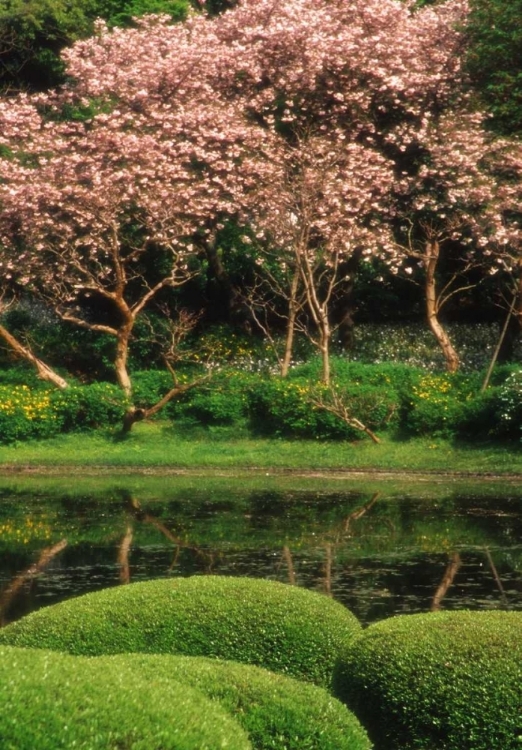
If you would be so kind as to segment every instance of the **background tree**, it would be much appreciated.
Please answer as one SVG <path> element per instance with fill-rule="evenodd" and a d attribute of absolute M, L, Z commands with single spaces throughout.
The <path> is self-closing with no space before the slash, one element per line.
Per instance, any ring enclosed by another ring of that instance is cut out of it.
<path fill-rule="evenodd" d="M 285 348 L 284 371 L 287 369 L 291 348 L 290 343 L 299 315 L 305 309 L 313 324 L 305 329 L 311 340 L 320 352 L 323 363 L 322 378 L 325 383 L 330 383 L 330 344 L 334 327 L 330 310 L 337 290 L 345 278 L 343 273 L 346 261 L 364 247 L 363 253 L 370 256 L 383 242 L 389 242 L 387 222 L 383 222 L 384 198 L 393 178 L 389 163 L 376 151 L 353 143 L 345 145 L 342 132 L 334 134 L 334 140 L 310 134 L 297 139 L 291 146 L 282 139 L 270 158 L 270 178 L 263 189 L 255 194 L 255 202 L 250 213 L 251 222 L 259 235 L 265 236 L 269 247 L 275 248 L 282 273 L 287 274 L 290 283 L 285 295 L 287 300 L 287 343 Z M 335 134 L 341 139 L 341 145 L 335 142 Z"/>
<path fill-rule="evenodd" d="M 522 136 L 522 0 L 470 0 L 470 13 L 467 20 L 466 29 L 469 41 L 466 62 L 467 68 L 485 106 L 492 116 L 489 125 L 499 132 L 506 135 Z"/>
<path fill-rule="evenodd" d="M 22 90 L 43 91 L 64 82 L 65 68 L 60 56 L 62 50 L 82 38 L 93 35 L 95 19 L 102 17 L 111 26 L 130 26 L 134 18 L 149 13 L 163 13 L 178 21 L 185 19 L 191 7 L 189 0 L 0 0 L 0 90 L 9 92 Z"/>

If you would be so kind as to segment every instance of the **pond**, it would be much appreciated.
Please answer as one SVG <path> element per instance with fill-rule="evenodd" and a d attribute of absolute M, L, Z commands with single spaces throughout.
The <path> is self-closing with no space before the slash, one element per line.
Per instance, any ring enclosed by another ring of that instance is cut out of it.
<path fill-rule="evenodd" d="M 290 476 L 224 477 L 196 476 L 121 476 L 104 477 L 26 477 L 0 478 L 0 621 L 2 626 L 36 609 L 89 591 L 157 577 L 217 574 L 268 578 L 319 591 L 344 603 L 365 625 L 392 615 L 442 609 L 522 609 L 522 488 L 514 483 L 436 482 L 360 481 L 344 477 L 304 478 Z"/>

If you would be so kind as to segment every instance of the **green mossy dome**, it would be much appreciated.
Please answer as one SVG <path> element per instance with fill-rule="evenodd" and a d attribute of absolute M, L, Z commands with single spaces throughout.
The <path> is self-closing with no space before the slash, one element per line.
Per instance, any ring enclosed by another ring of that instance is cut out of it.
<path fill-rule="evenodd" d="M 121 676 L 139 674 L 141 678 L 159 685 L 164 682 L 167 686 L 173 681 L 188 685 L 216 701 L 238 721 L 247 733 L 254 750 L 369 750 L 370 744 L 367 734 L 356 718 L 342 703 L 331 696 L 325 689 L 250 665 L 208 658 L 164 655 L 131 654 L 100 657 L 89 660 L 100 664 L 101 672 L 117 673 Z M 84 661 L 85 657 L 69 657 Z"/>
<path fill-rule="evenodd" d="M 0 631 L 0 643 L 26 647 L 46 648 L 78 655 L 100 655 L 135 652 L 150 653 L 177 653 L 193 656 L 206 656 L 254 664 L 328 687 L 339 652 L 361 631 L 361 625 L 352 613 L 342 605 L 323 595 L 285 584 L 258 579 L 211 576 L 195 576 L 191 578 L 160 579 L 108 589 L 82 596 L 35 612 Z"/>
<path fill-rule="evenodd" d="M 252 747 L 244 730 L 223 708 L 195 689 L 173 681 L 156 683 L 148 677 L 141 677 L 137 671 L 112 669 L 91 659 L 80 659 L 53 652 L 0 646 L 0 744 L 3 750 L 120 750 L 126 747 L 141 750 L 248 750 Z"/>
<path fill-rule="evenodd" d="M 334 679 L 334 691 L 357 715 L 368 731 L 378 750 L 520 750 L 522 746 L 522 612 L 489 611 L 485 612 L 458 611 L 394 617 L 371 626 L 355 641 L 350 644 L 340 661 Z"/>

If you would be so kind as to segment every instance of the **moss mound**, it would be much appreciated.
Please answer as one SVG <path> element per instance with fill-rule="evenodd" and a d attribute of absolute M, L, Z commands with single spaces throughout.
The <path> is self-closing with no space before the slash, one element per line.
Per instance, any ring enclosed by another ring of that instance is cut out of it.
<path fill-rule="evenodd" d="M 108 665 L 95 664 L 96 660 L 82 659 L 45 651 L 0 647 L 0 727 L 1 747 L 6 750 L 56 750 L 74 748 L 82 750 L 120 750 L 127 747 L 137 750 L 248 750 L 251 745 L 245 732 L 224 709 L 194 689 L 174 682 L 156 684 L 132 671 L 119 672 Z"/>
<path fill-rule="evenodd" d="M 340 662 L 335 677 L 335 692 L 357 715 L 368 731 L 378 750 L 432 750 L 520 750 L 522 746 L 522 612 L 474 612 L 460 611 L 395 617 L 370 626 L 357 641 L 350 645 Z"/>
<path fill-rule="evenodd" d="M 0 643 L 26 647 L 46 648 L 78 655 L 100 655 L 135 652 L 154 653 L 178 653 L 193 656 L 206 656 L 254 664 L 325 686 L 330 686 L 333 669 L 339 653 L 361 629 L 359 622 L 344 606 L 322 595 L 287 585 L 264 580 L 210 576 L 189 578 L 164 579 L 132 584 L 85 595 L 33 613 L 0 631 Z"/>
<path fill-rule="evenodd" d="M 126 674 L 139 674 L 141 678 L 154 684 L 180 682 L 198 690 L 216 701 L 236 719 L 246 731 L 255 750 L 369 750 L 370 744 L 367 734 L 353 714 L 340 702 L 334 698 L 324 689 L 250 665 L 200 657 L 131 654 L 101 657 L 91 660 L 99 663 L 102 672 L 117 673 L 124 679 Z"/>

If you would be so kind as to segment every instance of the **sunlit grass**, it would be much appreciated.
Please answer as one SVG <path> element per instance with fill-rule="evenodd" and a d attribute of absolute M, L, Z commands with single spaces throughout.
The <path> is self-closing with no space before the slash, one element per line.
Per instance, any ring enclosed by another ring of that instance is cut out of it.
<path fill-rule="evenodd" d="M 109 433 L 76 434 L 64 435 L 43 441 L 24 442 L 0 448 L 0 466 L 5 470 L 10 467 L 131 467 L 152 470 L 156 468 L 194 470 L 216 469 L 231 470 L 250 469 L 311 471 L 316 470 L 407 471 L 467 472 L 499 474 L 522 473 L 522 446 L 503 447 L 498 445 L 474 446 L 455 444 L 448 440 L 416 439 L 402 442 L 385 436 L 379 445 L 366 440 L 354 443 L 305 440 L 260 439 L 244 437 L 235 439 L 226 433 L 189 435 L 176 433 L 167 423 L 139 423 L 126 439 L 119 439 Z"/>

